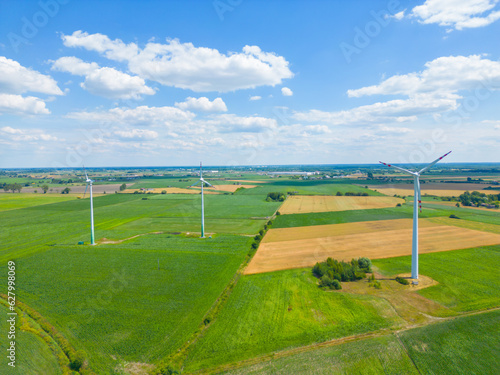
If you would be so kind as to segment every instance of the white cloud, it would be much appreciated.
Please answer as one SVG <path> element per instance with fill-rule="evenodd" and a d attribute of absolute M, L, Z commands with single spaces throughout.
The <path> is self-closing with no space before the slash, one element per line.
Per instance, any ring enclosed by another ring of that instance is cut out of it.
<path fill-rule="evenodd" d="M 58 138 L 46 133 L 42 130 L 38 129 L 15 129 L 11 127 L 8 126 L 0 128 L 0 133 L 2 134 L 2 138 L 7 138 L 12 141 L 57 141 Z"/>
<path fill-rule="evenodd" d="M 28 92 L 34 92 L 52 95 L 63 95 L 61 89 L 57 86 L 57 82 L 51 77 L 40 73 L 31 69 L 23 67 L 16 61 L 0 56 L 0 93 L 15 94 L 22 94 Z"/>
<path fill-rule="evenodd" d="M 400 20 L 404 18 L 405 10 L 404 10 L 402 11 L 401 11 L 393 15 L 392 18 L 397 19 L 395 20 Z"/>
<path fill-rule="evenodd" d="M 28 96 L 29 97 L 24 97 L 20 95 L 2 94 L 0 92 L 0 114 L 5 113 L 20 114 L 33 115 L 46 114 L 50 114 L 50 111 L 47 109 L 44 101 L 36 97 Z"/>
<path fill-rule="evenodd" d="M 446 26 L 460 30 L 466 28 L 474 28 L 486 26 L 500 19 L 500 10 L 493 10 L 498 3 L 498 0 L 426 0 L 424 4 L 414 7 L 412 10 L 411 16 L 418 18 L 423 24 L 431 24 L 435 23 L 441 26 Z"/>
<path fill-rule="evenodd" d="M 174 123 L 183 123 L 191 121 L 195 116 L 193 113 L 176 108 L 167 106 L 163 107 L 156 107 L 141 106 L 134 108 L 114 108 L 107 111 L 93 112 L 76 112 L 70 113 L 66 116 L 69 118 L 93 122 L 114 124 L 137 125 L 142 125 L 146 126 L 153 125 L 170 125 Z"/>
<path fill-rule="evenodd" d="M 81 87 L 93 94 L 112 99 L 138 99 L 143 95 L 154 95 L 156 91 L 146 85 L 144 79 L 121 72 L 113 68 L 106 67 L 100 68 L 98 64 L 94 62 L 90 63 L 85 62 L 78 58 L 74 57 L 63 57 L 53 62 L 52 69 L 55 70 L 68 72 L 72 74 L 85 76 L 85 82 L 81 83 Z"/>
<path fill-rule="evenodd" d="M 281 90 L 283 96 L 291 96 L 293 95 L 293 91 L 287 87 L 283 87 Z"/>
<path fill-rule="evenodd" d="M 408 128 L 400 127 L 396 127 L 380 126 L 378 130 L 382 133 L 397 134 L 406 134 L 412 132 L 413 130 Z"/>
<path fill-rule="evenodd" d="M 233 114 L 225 114 L 219 115 L 212 116 L 212 118 L 204 122 L 207 127 L 212 128 L 216 131 L 223 133 L 244 132 L 253 133 L 260 132 L 277 128 L 277 121 L 274 119 L 256 116 L 241 117 Z"/>
<path fill-rule="evenodd" d="M 206 112 L 227 112 L 227 107 L 223 100 L 219 97 L 215 99 L 211 102 L 208 98 L 204 97 L 196 98 L 188 97 L 185 102 L 177 103 L 176 101 L 175 106 L 184 110 L 192 110 Z"/>
<path fill-rule="evenodd" d="M 263 98 L 260 96 L 251 96 L 249 100 L 251 101 L 255 101 L 260 100 Z"/>
<path fill-rule="evenodd" d="M 425 64 L 425 70 L 404 75 L 396 75 L 389 78 L 377 85 L 365 87 L 359 89 L 346 91 L 349 97 L 359 97 L 371 95 L 409 95 L 431 93 L 436 96 L 451 97 L 460 90 L 467 90 L 487 88 L 492 89 L 496 89 L 500 88 L 500 62 L 485 59 L 477 55 L 469 56 L 451 56 L 438 58 Z"/>
<path fill-rule="evenodd" d="M 264 52 L 257 46 L 244 46 L 241 52 L 220 53 L 218 50 L 204 47 L 196 47 L 191 43 L 180 43 L 178 39 L 167 40 L 165 44 L 150 42 L 141 50 L 135 43 L 126 44 L 119 40 L 111 40 L 106 35 L 98 34 L 90 34 L 80 31 L 76 31 L 71 35 L 62 35 L 64 45 L 68 47 L 82 47 L 88 50 L 96 51 L 111 60 L 127 62 L 129 70 L 143 78 L 158 82 L 166 86 L 171 86 L 201 92 L 213 91 L 226 92 L 266 85 L 271 86 L 281 84 L 283 79 L 294 77 L 285 58 L 269 52 Z"/>
<path fill-rule="evenodd" d="M 158 138 L 158 133 L 155 131 L 143 129 L 133 129 L 129 130 L 118 130 L 114 131 L 114 134 L 125 140 L 152 140 Z"/>

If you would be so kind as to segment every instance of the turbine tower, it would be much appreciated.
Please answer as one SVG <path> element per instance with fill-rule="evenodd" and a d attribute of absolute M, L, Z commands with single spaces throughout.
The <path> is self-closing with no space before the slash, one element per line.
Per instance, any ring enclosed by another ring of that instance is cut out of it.
<path fill-rule="evenodd" d="M 204 185 L 206 184 L 210 186 L 211 187 L 215 188 L 215 187 L 203 179 L 202 174 L 202 164 L 200 161 L 200 178 L 197 182 L 192 185 L 187 188 L 189 188 L 196 185 L 201 182 L 201 238 L 205 238 L 204 233 Z"/>
<path fill-rule="evenodd" d="M 84 168 L 86 180 L 87 185 L 84 194 L 83 198 L 84 197 L 88 187 L 90 186 L 90 203 L 91 223 L 91 245 L 95 245 L 94 234 L 94 225 L 93 206 L 93 199 L 92 188 L 92 184 L 94 181 L 90 179 L 89 178 L 85 169 L 86 168 Z"/>
<path fill-rule="evenodd" d="M 413 222 L 412 250 L 412 257 L 411 278 L 417 280 L 418 284 L 418 209 L 421 208 L 421 194 L 420 183 L 419 179 L 420 175 L 428 170 L 437 163 L 452 152 L 450 151 L 418 171 L 411 171 L 406 169 L 382 162 L 379 163 L 397 169 L 413 176 L 414 178 L 414 199 Z"/>

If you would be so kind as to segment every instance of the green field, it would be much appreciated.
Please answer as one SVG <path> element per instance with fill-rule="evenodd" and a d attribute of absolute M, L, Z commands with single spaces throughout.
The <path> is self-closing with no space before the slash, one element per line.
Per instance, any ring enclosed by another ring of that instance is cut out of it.
<path fill-rule="evenodd" d="M 481 375 L 496 374 L 500 366 L 499 325 L 500 311 L 494 311 L 456 319 L 398 333 L 399 339 L 392 334 L 299 353 L 276 359 L 269 358 L 265 362 L 225 372 L 226 375 L 279 374 L 420 374 L 452 375 L 459 374 Z"/>
<path fill-rule="evenodd" d="M 0 194 L 0 212 L 10 210 L 35 206 L 47 204 L 60 202 L 64 202 L 76 199 L 75 197 L 66 195 L 46 194 L 27 194 L 9 193 Z"/>
<path fill-rule="evenodd" d="M 315 180 L 311 181 L 287 180 L 274 180 L 250 189 L 245 189 L 239 194 L 248 195 L 254 195 L 258 194 L 266 196 L 270 192 L 297 192 L 294 194 L 311 195 L 334 195 L 338 192 L 344 193 L 348 192 L 361 193 L 366 193 L 370 195 L 382 195 L 382 194 L 369 189 L 351 184 L 342 183 L 335 181 Z"/>
<path fill-rule="evenodd" d="M 8 365 L 9 361 L 4 354 L 0 363 L 0 374 L 28 375 L 45 374 L 52 374 L 54 375 L 63 374 L 52 352 L 47 345 L 41 338 L 30 332 L 21 331 L 19 324 L 16 326 L 16 362 L 14 368 Z M 9 327 L 7 320 L 7 313 L 9 310 L 2 304 L 0 304 L 0 315 L 3 317 L 0 320 L 0 329 L 3 334 L 0 343 L 0 349 L 2 353 L 7 353 L 9 348 L 9 340 L 6 333 Z M 15 320 L 19 323 L 19 317 Z"/>
<path fill-rule="evenodd" d="M 423 254 L 419 254 L 419 273 L 430 277 L 439 282 L 439 284 L 419 291 L 418 293 L 445 306 L 452 311 L 448 313 L 476 310 L 496 307 L 500 306 L 500 279 L 498 275 L 498 264 L 500 264 L 500 245 L 443 252 Z M 374 264 L 383 275 L 393 276 L 401 273 L 408 272 L 411 257 L 398 257 L 394 258 L 372 260 Z M 446 315 L 446 310 L 442 311 Z"/>
<path fill-rule="evenodd" d="M 500 310 L 474 315 L 403 332 L 401 336 L 401 340 L 421 374 L 448 374 L 452 375 L 457 374 L 478 375 L 497 374 L 500 367 L 500 328 L 499 324 Z"/>
<path fill-rule="evenodd" d="M 240 236 L 219 236 L 210 240 L 169 235 L 153 235 L 138 238 L 119 245 L 103 245 L 96 247 L 72 246 L 56 246 L 51 249 L 17 261 L 18 298 L 41 314 L 78 348 L 87 352 L 93 369 L 99 373 L 107 372 L 121 361 L 153 362 L 171 353 L 183 344 L 202 322 L 204 315 L 222 291 L 246 256 L 251 239 Z M 6 283 L 4 275 L 1 282 Z"/>
<path fill-rule="evenodd" d="M 288 348 L 300 346 L 389 327 L 401 321 L 395 313 L 381 312 L 390 308 L 389 304 L 380 298 L 335 292 L 324 292 L 318 288 L 310 269 L 285 271 L 247 276 L 241 278 L 232 293 L 228 302 L 216 320 L 209 328 L 203 338 L 193 346 L 185 365 L 187 371 L 191 371 L 241 360 Z"/>

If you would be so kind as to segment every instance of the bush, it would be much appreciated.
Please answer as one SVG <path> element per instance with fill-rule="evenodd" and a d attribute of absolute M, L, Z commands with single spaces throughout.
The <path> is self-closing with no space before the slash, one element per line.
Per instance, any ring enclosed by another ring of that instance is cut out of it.
<path fill-rule="evenodd" d="M 280 211 L 277 211 L 276 214 L 277 216 L 281 215 Z"/>
<path fill-rule="evenodd" d="M 402 206 L 401 203 L 397 203 L 396 206 L 397 207 L 401 207 Z"/>
<path fill-rule="evenodd" d="M 453 214 L 452 213 L 449 217 L 449 218 L 456 219 L 461 219 L 459 217 Z"/>
<path fill-rule="evenodd" d="M 253 249 L 257 249 L 258 247 L 258 243 L 254 242 L 253 242 L 251 246 Z"/>
<path fill-rule="evenodd" d="M 266 201 L 270 201 L 283 202 L 285 199 L 286 198 L 284 193 L 280 192 L 271 192 L 267 194 L 267 196 Z"/>
<path fill-rule="evenodd" d="M 147 197 L 143 197 L 142 200 L 148 200 L 148 198 Z"/>
<path fill-rule="evenodd" d="M 399 283 L 403 285 L 409 285 L 409 281 L 408 280 L 398 276 L 395 280 Z"/>
<path fill-rule="evenodd" d="M 342 289 L 341 283 L 338 280 L 334 279 L 331 284 L 331 285 L 335 290 L 339 290 Z"/>
<path fill-rule="evenodd" d="M 162 194 L 167 194 L 167 191 L 166 190 L 162 190 L 161 193 Z"/>
<path fill-rule="evenodd" d="M 351 262 L 338 261 L 329 257 L 325 262 L 320 262 L 316 263 L 312 270 L 313 274 L 317 277 L 321 279 L 326 275 L 330 280 L 345 281 L 355 281 L 366 277 L 366 272 L 371 272 L 371 261 L 367 258 L 352 259 Z M 319 285 L 325 286 L 323 282 Z"/>
<path fill-rule="evenodd" d="M 260 242 L 262 238 L 263 237 L 259 234 L 258 234 L 254 236 L 254 240 L 258 242 Z"/>
<path fill-rule="evenodd" d="M 371 282 L 370 281 L 369 286 L 376 288 L 374 289 L 381 289 L 382 287 L 381 288 L 381 283 L 378 281 L 376 280 Z"/>
<path fill-rule="evenodd" d="M 343 193 L 339 191 L 336 193 L 336 196 L 343 196 Z"/>

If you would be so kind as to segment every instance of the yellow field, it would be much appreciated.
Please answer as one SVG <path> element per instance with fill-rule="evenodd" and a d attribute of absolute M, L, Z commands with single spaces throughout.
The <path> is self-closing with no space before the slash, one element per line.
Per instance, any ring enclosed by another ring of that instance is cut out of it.
<path fill-rule="evenodd" d="M 347 261 L 353 258 L 366 257 L 371 259 L 384 258 L 407 255 L 411 255 L 412 229 L 412 219 L 399 219 L 373 222 L 360 222 L 343 224 L 277 229 L 272 229 L 267 233 L 256 254 L 246 269 L 245 274 L 268 272 L 292 268 L 312 267 L 316 262 L 323 261 L 329 257 Z M 419 223 L 419 253 L 437 252 L 479 246 L 500 244 L 500 234 L 447 225 L 420 218 Z"/>
<path fill-rule="evenodd" d="M 404 200 L 399 198 L 379 196 L 290 196 L 284 203 L 279 210 L 281 214 L 294 214 L 301 213 L 322 212 L 339 211 L 365 209 L 393 207 L 398 203 L 404 204 Z"/>
<path fill-rule="evenodd" d="M 470 189 L 467 190 L 463 189 L 450 190 L 440 189 L 426 189 L 425 190 L 423 186 L 421 190 L 421 195 L 424 196 L 425 194 L 437 196 L 453 196 L 457 197 L 466 191 L 474 191 Z M 407 189 L 405 188 L 383 188 L 372 186 L 371 189 L 375 190 L 383 194 L 390 196 L 396 195 L 405 196 L 413 196 L 414 192 L 413 187 Z M 491 191 L 493 190 L 483 190 L 473 189 L 486 194 L 492 194 Z"/>

